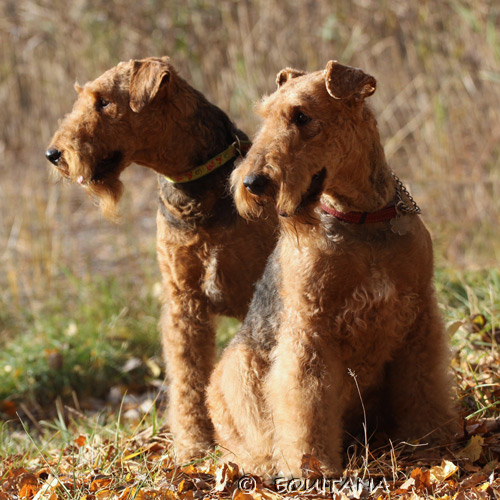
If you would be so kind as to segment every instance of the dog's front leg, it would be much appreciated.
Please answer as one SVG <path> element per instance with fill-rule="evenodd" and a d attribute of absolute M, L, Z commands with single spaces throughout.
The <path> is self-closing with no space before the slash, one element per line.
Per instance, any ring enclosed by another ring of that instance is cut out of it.
<path fill-rule="evenodd" d="M 166 301 L 163 307 L 161 322 L 163 349 L 169 384 L 168 420 L 175 442 L 177 461 L 183 462 L 206 453 L 213 443 L 213 428 L 209 418 L 205 402 L 205 390 L 215 362 L 215 329 L 206 309 L 200 306 L 200 301 L 190 300 L 184 296 L 184 300 L 175 300 L 176 293 L 170 294 L 171 299 Z"/>
<path fill-rule="evenodd" d="M 301 475 L 301 463 L 304 454 L 311 454 L 320 460 L 325 473 L 339 473 L 342 469 L 341 447 L 342 437 L 342 414 L 345 403 L 346 384 L 341 361 L 324 340 L 310 331 L 298 328 L 288 327 L 285 319 L 280 332 L 277 345 L 273 353 L 271 370 L 265 384 L 266 396 L 271 411 L 275 434 L 275 460 L 279 462 L 283 473 L 297 477 Z"/>
<path fill-rule="evenodd" d="M 278 470 L 273 469 L 272 460 L 273 438 L 272 426 L 262 393 L 262 381 L 268 366 L 264 355 L 242 342 L 237 342 L 230 345 L 224 352 L 219 363 L 213 372 L 207 394 L 207 401 L 209 409 L 215 428 L 217 441 L 221 448 L 224 460 L 236 462 L 247 472 L 273 474 Z"/>
<path fill-rule="evenodd" d="M 168 420 L 173 433 L 178 461 L 182 462 L 206 453 L 213 443 L 213 427 L 209 418 L 205 400 L 205 392 L 215 361 L 216 349 L 214 319 L 210 313 L 209 301 L 200 288 L 204 271 L 203 263 L 197 254 L 195 247 L 167 244 L 167 233 L 162 231 L 163 226 L 159 224 L 157 251 L 164 287 L 163 307 L 160 325 L 164 356 L 169 383 Z"/>

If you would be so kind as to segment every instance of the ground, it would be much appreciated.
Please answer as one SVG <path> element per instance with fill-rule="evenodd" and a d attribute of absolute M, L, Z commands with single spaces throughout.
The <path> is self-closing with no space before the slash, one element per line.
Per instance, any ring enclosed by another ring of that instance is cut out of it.
<path fill-rule="evenodd" d="M 293 491 L 304 487 L 313 497 L 330 496 L 331 483 L 316 480 L 319 474 L 312 457 L 304 462 L 304 477 L 310 477 L 309 483 L 272 482 L 269 478 L 247 476 L 235 465 L 224 466 L 218 462 L 216 455 L 181 466 L 173 464 L 170 434 L 163 428 L 155 380 L 161 380 L 161 375 L 154 376 L 155 357 L 151 350 L 148 357 L 138 362 L 136 356 L 145 346 L 132 343 L 128 357 L 131 370 L 134 363 L 146 366 L 149 396 L 133 396 L 134 387 L 130 385 L 125 396 L 126 381 L 109 381 L 116 386 L 109 391 L 116 396 L 93 402 L 93 409 L 84 395 L 79 403 L 87 411 L 75 409 L 73 404 L 64 405 L 61 400 L 56 406 L 56 417 L 38 422 L 38 429 L 20 407 L 16 408 L 22 417 L 24 427 L 15 422 L 15 417 L 4 421 L 0 428 L 0 499 L 21 498 L 68 498 L 180 498 L 245 498 L 243 489 L 256 487 L 252 498 L 277 498 L 294 495 Z M 392 447 L 371 442 L 369 449 L 361 444 L 351 452 L 344 478 L 334 484 L 350 497 L 387 498 L 396 494 L 417 497 L 453 498 L 458 492 L 458 498 L 495 498 L 493 491 L 500 491 L 500 422 L 497 417 L 500 387 L 496 369 L 500 362 L 500 275 L 499 271 L 462 273 L 439 269 L 436 284 L 455 354 L 452 363 L 463 421 L 463 432 L 445 448 L 425 450 L 399 444 Z M 126 331 L 130 314 L 122 312 L 122 319 L 116 319 L 116 325 Z M 67 377 L 62 367 L 53 371 L 53 377 Z M 7 343 L 2 356 L 6 356 L 13 347 Z M 46 381 L 48 392 L 55 381 Z M 222 330 L 234 329 L 234 325 L 224 325 Z M 5 383 L 6 375 L 2 372 L 0 382 Z M 321 494 L 321 488 L 326 488 L 326 495 Z"/>

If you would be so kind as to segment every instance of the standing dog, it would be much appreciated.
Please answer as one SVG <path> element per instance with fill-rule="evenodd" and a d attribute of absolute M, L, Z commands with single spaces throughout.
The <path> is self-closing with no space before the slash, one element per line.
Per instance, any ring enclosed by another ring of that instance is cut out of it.
<path fill-rule="evenodd" d="M 363 402 L 368 423 L 386 431 L 392 438 L 442 438 L 453 418 L 450 391 L 447 338 L 438 310 L 433 285 L 433 260 L 431 239 L 418 214 L 420 210 L 387 165 L 374 117 L 364 100 L 375 91 L 376 80 L 360 70 L 330 61 L 324 70 L 308 74 L 288 68 L 278 73 L 278 91 L 263 100 L 259 108 L 264 122 L 246 158 L 231 176 L 238 211 L 248 219 L 260 216 L 266 201 L 275 206 L 280 216 L 281 236 L 257 289 L 242 328 L 225 351 L 212 376 L 207 398 L 218 442 L 250 471 L 299 473 L 303 454 L 314 454 L 328 473 L 342 470 L 342 444 L 347 433 L 356 433 L 364 422 Z"/>
<path fill-rule="evenodd" d="M 186 460 L 205 452 L 213 443 L 213 430 L 205 404 L 205 391 L 215 360 L 216 351 L 214 321 L 216 315 L 226 315 L 242 319 L 246 314 L 256 280 L 261 276 L 267 258 L 275 244 L 275 218 L 250 223 L 237 214 L 228 187 L 229 176 L 240 153 L 248 148 L 247 136 L 234 125 L 223 111 L 209 102 L 178 75 L 167 57 L 120 63 L 83 87 L 76 86 L 78 97 L 70 114 L 65 117 L 46 152 L 46 157 L 63 176 L 79 183 L 98 200 L 105 215 L 113 218 L 123 189 L 120 173 L 133 162 L 152 169 L 159 174 L 160 202 L 157 219 L 157 249 L 164 287 L 161 327 L 165 360 L 170 381 L 169 403 L 170 423 L 175 438 L 178 460 Z"/>

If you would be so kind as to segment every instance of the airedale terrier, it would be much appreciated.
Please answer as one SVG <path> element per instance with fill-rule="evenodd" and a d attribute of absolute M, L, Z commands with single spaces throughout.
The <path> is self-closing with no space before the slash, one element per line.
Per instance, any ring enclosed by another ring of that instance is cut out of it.
<path fill-rule="evenodd" d="M 123 187 L 119 179 L 121 172 L 133 162 L 159 172 L 160 199 L 157 221 L 157 250 L 164 288 L 161 328 L 164 352 L 169 380 L 169 422 L 175 438 L 178 460 L 185 460 L 205 452 L 213 442 L 213 428 L 205 405 L 205 389 L 215 362 L 216 350 L 214 322 L 218 314 L 243 319 L 248 309 L 255 282 L 262 274 L 266 260 L 276 242 L 276 216 L 260 222 L 249 222 L 238 215 L 229 189 L 229 177 L 240 151 L 249 146 L 246 135 L 236 127 L 222 110 L 209 102 L 178 75 L 167 57 L 122 62 L 83 87 L 76 86 L 78 97 L 70 114 L 65 117 L 45 154 L 63 176 L 79 183 L 98 200 L 105 215 L 114 218 Z"/>
<path fill-rule="evenodd" d="M 430 439 L 445 436 L 453 416 L 448 369 L 448 345 L 433 288 L 433 260 L 431 239 L 418 214 L 420 210 L 386 162 L 374 116 L 364 100 L 375 91 L 376 80 L 360 70 L 330 61 L 324 70 L 308 74 L 287 68 L 277 75 L 278 91 L 263 100 L 258 109 L 265 120 L 246 158 L 232 174 L 232 184 L 238 211 L 247 218 L 259 216 L 266 201 L 275 206 L 280 216 L 280 238 L 257 288 L 248 314 L 239 333 L 228 346 L 212 376 L 207 398 L 218 441 L 226 452 L 250 470 L 299 475 L 302 456 L 310 453 L 319 459 L 327 473 L 342 471 L 342 446 L 347 435 L 357 435 L 365 423 L 398 439 Z"/>

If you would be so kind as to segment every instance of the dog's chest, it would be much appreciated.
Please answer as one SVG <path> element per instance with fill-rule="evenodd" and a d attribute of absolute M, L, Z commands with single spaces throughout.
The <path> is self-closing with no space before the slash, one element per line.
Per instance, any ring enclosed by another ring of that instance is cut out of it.
<path fill-rule="evenodd" d="M 302 328 L 314 335 L 318 334 L 341 355 L 342 359 L 352 364 L 351 368 L 363 369 L 362 366 L 379 365 L 389 360 L 395 351 L 402 343 L 415 320 L 418 310 L 418 297 L 409 287 L 404 288 L 383 269 L 353 255 L 345 254 L 315 255 L 304 250 L 293 256 L 287 255 L 291 262 L 283 278 L 286 283 L 283 299 L 293 321 L 300 323 Z"/>

